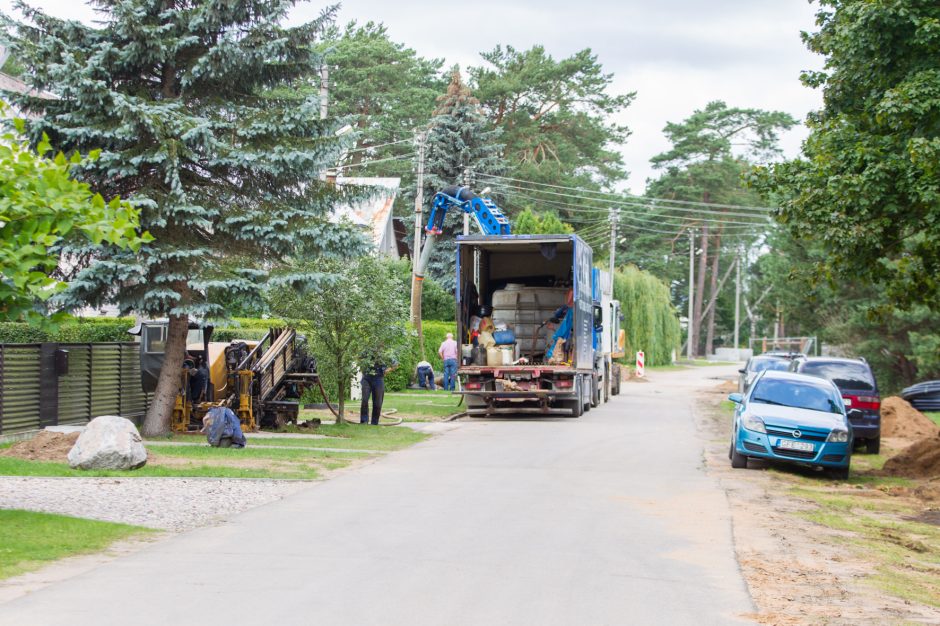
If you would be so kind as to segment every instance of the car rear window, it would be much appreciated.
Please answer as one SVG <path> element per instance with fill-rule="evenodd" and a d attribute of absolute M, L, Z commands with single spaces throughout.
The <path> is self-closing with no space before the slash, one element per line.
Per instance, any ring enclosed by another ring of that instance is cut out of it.
<path fill-rule="evenodd" d="M 752 371 L 759 372 L 766 370 L 773 370 L 784 371 L 788 369 L 790 362 L 783 359 L 756 359 L 752 365 Z"/>
<path fill-rule="evenodd" d="M 875 383 L 868 366 L 862 363 L 840 362 L 806 362 L 801 370 L 802 373 L 818 376 L 831 380 L 840 389 L 875 391 Z"/>
<path fill-rule="evenodd" d="M 835 399 L 834 390 L 827 389 L 816 384 L 790 380 L 769 379 L 765 378 L 758 382 L 749 400 L 754 403 L 761 403 L 785 406 L 839 414 L 843 411 L 841 398 Z"/>

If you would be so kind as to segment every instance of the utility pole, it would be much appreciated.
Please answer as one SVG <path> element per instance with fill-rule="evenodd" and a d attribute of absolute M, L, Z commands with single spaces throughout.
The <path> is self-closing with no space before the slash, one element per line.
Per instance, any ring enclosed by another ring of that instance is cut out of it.
<path fill-rule="evenodd" d="M 734 346 L 736 350 L 739 349 L 740 300 L 741 292 L 741 266 L 742 256 L 740 246 L 738 252 L 738 258 L 736 264 L 736 279 L 735 302 L 734 341 Z"/>
<path fill-rule="evenodd" d="M 470 235 L 470 216 L 468 212 L 464 212 L 463 217 L 463 235 Z M 464 169 L 463 186 L 469 189 L 471 182 L 471 171 L 469 167 Z"/>
<path fill-rule="evenodd" d="M 328 112 L 329 84 L 329 72 L 327 63 L 323 63 L 320 68 L 320 78 L 321 82 L 320 87 L 320 119 L 326 119 Z"/>
<path fill-rule="evenodd" d="M 418 143 L 418 158 L 417 187 L 415 201 L 415 228 L 412 260 L 413 272 L 410 319 L 413 324 L 420 334 L 422 294 L 417 277 L 415 273 L 421 254 L 421 247 L 423 212 L 423 185 L 425 158 L 426 133 L 422 132 L 417 135 Z"/>
<path fill-rule="evenodd" d="M 615 268 L 616 242 L 616 228 L 619 217 L 619 209 L 611 207 L 610 212 L 611 231 L 610 233 L 609 274 L 613 285 Z"/>
<path fill-rule="evenodd" d="M 694 313 L 694 266 L 695 256 L 694 251 L 695 233 L 695 229 L 689 229 L 689 288 L 688 311 L 687 351 L 687 358 L 691 361 L 693 357 L 693 333 L 694 325 L 693 321 Z"/>

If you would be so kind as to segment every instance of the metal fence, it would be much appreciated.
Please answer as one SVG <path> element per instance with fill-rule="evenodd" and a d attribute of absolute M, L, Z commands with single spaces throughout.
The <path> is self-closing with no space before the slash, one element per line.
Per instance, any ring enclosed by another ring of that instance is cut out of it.
<path fill-rule="evenodd" d="M 139 423 L 147 407 L 150 394 L 144 394 L 141 387 L 139 343 L 87 343 L 81 344 L 43 343 L 39 344 L 0 344 L 0 435 L 13 434 L 61 424 L 82 424 L 99 415 L 120 415 Z"/>

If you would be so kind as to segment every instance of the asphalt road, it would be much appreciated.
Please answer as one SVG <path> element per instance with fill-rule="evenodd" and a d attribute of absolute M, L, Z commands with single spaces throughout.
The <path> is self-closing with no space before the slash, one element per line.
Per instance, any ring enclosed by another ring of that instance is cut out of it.
<path fill-rule="evenodd" d="M 624 384 L 622 395 L 579 419 L 470 421 L 425 442 L 238 516 L 223 525 L 185 533 L 0 606 L 0 624 L 31 625 L 301 625 L 481 625 L 728 624 L 753 608 L 733 554 L 730 516 L 724 494 L 702 468 L 702 446 L 691 415 L 694 388 L 734 368 L 713 367 L 675 373 L 652 373 L 653 382 Z"/>

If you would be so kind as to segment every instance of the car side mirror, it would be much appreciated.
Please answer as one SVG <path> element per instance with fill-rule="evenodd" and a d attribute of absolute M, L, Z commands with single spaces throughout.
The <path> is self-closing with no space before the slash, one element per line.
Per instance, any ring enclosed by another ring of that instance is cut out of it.
<path fill-rule="evenodd" d="M 743 401 L 743 395 L 739 393 L 732 393 L 728 396 L 728 400 L 736 404 L 741 404 Z"/>
<path fill-rule="evenodd" d="M 851 419 L 860 419 L 864 417 L 863 411 L 859 409 L 850 409 L 847 413 L 847 417 Z"/>
<path fill-rule="evenodd" d="M 742 368 L 737 371 L 742 374 L 743 374 L 747 371 L 743 368 Z"/>

